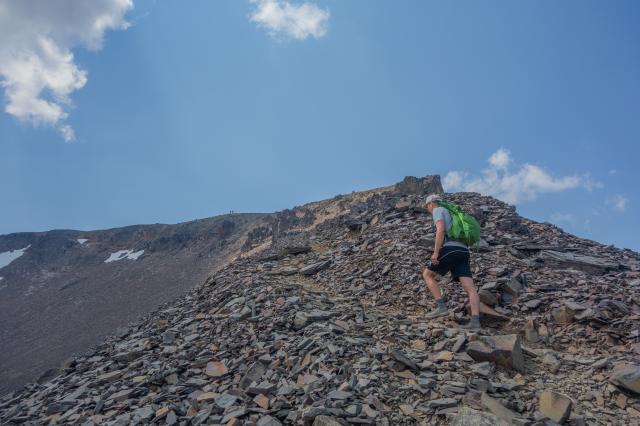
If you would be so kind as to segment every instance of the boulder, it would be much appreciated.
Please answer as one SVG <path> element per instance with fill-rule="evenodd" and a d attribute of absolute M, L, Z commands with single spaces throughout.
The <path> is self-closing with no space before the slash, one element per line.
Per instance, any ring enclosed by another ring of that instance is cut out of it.
<path fill-rule="evenodd" d="M 609 381 L 618 386 L 640 395 L 640 366 L 628 363 L 621 363 L 614 366 L 612 373 L 610 374 Z"/>
<path fill-rule="evenodd" d="M 123 372 L 119 370 L 114 371 L 110 372 L 104 374 L 97 377 L 95 383 L 99 385 L 107 383 L 111 383 L 119 379 L 123 374 Z"/>
<path fill-rule="evenodd" d="M 269 398 L 265 397 L 263 394 L 259 394 L 254 397 L 253 401 L 263 409 L 266 410 L 269 408 L 269 402 L 270 404 Z"/>
<path fill-rule="evenodd" d="M 234 405 L 238 398 L 237 396 L 228 393 L 224 393 L 214 399 L 215 404 L 219 407 L 223 409 L 225 409 L 233 405 Z"/>
<path fill-rule="evenodd" d="M 440 398 L 442 399 L 437 399 L 431 400 L 427 402 L 427 407 L 430 409 L 436 409 L 454 407 L 458 405 L 458 401 L 454 398 Z"/>
<path fill-rule="evenodd" d="M 484 289 L 480 289 L 478 292 L 479 297 L 481 302 L 489 306 L 494 306 L 498 304 L 498 300 L 496 296 L 491 292 L 488 290 Z"/>
<path fill-rule="evenodd" d="M 525 306 L 530 309 L 536 309 L 541 305 L 542 301 L 541 299 L 531 299 L 533 300 L 529 300 L 524 303 Z"/>
<path fill-rule="evenodd" d="M 267 415 L 263 417 L 262 417 L 257 421 L 256 426 L 281 426 L 282 424 L 281 422 L 274 418 L 268 415 Z"/>
<path fill-rule="evenodd" d="M 300 269 L 300 273 L 308 276 L 313 275 L 328 267 L 330 265 L 331 261 L 329 260 L 325 260 L 308 265 Z"/>
<path fill-rule="evenodd" d="M 398 362 L 402 364 L 408 368 L 412 370 L 418 370 L 420 369 L 418 365 L 412 360 L 399 350 L 392 350 L 391 352 L 390 350 L 390 355 Z"/>
<path fill-rule="evenodd" d="M 406 200 L 400 200 L 394 205 L 394 209 L 398 211 L 404 211 L 408 210 L 412 207 L 412 203 L 410 201 Z"/>
<path fill-rule="evenodd" d="M 483 392 L 481 396 L 481 401 L 482 405 L 486 407 L 490 412 L 500 419 L 510 424 L 514 424 L 514 419 L 518 418 L 518 414 L 507 408 L 498 400 L 488 395 L 487 393 Z"/>
<path fill-rule="evenodd" d="M 523 288 L 522 284 L 520 282 L 517 278 L 513 277 L 508 282 L 503 285 L 503 290 L 514 297 L 516 297 L 522 292 Z"/>
<path fill-rule="evenodd" d="M 542 250 L 539 256 L 543 262 L 559 268 L 573 269 L 592 274 L 603 274 L 611 270 L 616 270 L 621 268 L 620 263 L 603 258 L 573 253 L 562 252 L 551 250 Z"/>
<path fill-rule="evenodd" d="M 313 422 L 313 426 L 342 426 L 342 424 L 334 417 L 322 415 L 317 415 L 319 416 L 316 416 Z"/>
<path fill-rule="evenodd" d="M 206 366 L 205 372 L 208 376 L 216 378 L 224 376 L 229 371 L 223 362 L 215 361 L 210 361 Z"/>
<path fill-rule="evenodd" d="M 467 347 L 467 352 L 470 357 L 477 361 L 490 361 L 501 366 L 521 372 L 525 372 L 524 360 L 519 337 L 518 335 L 499 335 L 497 336 L 482 336 L 477 340 L 469 343 Z"/>
<path fill-rule="evenodd" d="M 475 410 L 468 407 L 462 407 L 454 417 L 450 424 L 453 426 L 507 426 L 511 424 L 503 420 L 492 414 Z"/>
<path fill-rule="evenodd" d="M 327 320 L 332 317 L 332 313 L 328 311 L 314 310 L 310 312 L 303 312 L 301 311 L 297 312 L 294 318 L 293 328 L 296 330 L 300 330 L 305 327 L 314 322 Z"/>
<path fill-rule="evenodd" d="M 267 365 L 259 361 L 253 364 L 248 370 L 242 378 L 239 384 L 240 388 L 245 389 L 249 387 L 254 381 L 258 381 L 263 375 L 267 370 Z"/>
<path fill-rule="evenodd" d="M 554 319 L 557 323 L 564 324 L 570 324 L 573 320 L 575 315 L 574 311 L 566 306 L 562 306 L 552 310 L 551 314 Z"/>
<path fill-rule="evenodd" d="M 137 420 L 141 422 L 145 422 L 148 421 L 154 417 L 155 412 L 152 406 L 148 405 L 137 409 L 133 412 L 133 416 L 134 420 Z M 136 423 L 138 422 L 133 422 Z"/>
<path fill-rule="evenodd" d="M 572 407 L 572 401 L 564 395 L 547 389 L 546 391 L 542 392 L 539 399 L 539 410 L 543 415 L 560 424 L 565 422 L 569 418 Z"/>
<path fill-rule="evenodd" d="M 357 232 L 361 230 L 365 224 L 366 223 L 362 221 L 357 219 L 349 219 L 345 221 L 345 225 L 349 230 L 353 232 Z"/>
<path fill-rule="evenodd" d="M 491 319 L 503 321 L 508 321 L 509 319 L 508 317 L 502 314 L 501 314 L 494 309 L 487 305 L 481 301 L 480 304 L 480 312 L 482 317 L 485 317 Z"/>

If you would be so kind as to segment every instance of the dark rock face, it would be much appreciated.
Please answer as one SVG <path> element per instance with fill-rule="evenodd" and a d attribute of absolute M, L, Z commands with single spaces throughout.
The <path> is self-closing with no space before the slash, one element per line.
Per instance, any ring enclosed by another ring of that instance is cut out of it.
<path fill-rule="evenodd" d="M 428 195 L 431 194 L 440 194 L 444 192 L 441 183 L 440 176 L 437 175 L 433 176 L 428 176 L 420 178 L 413 177 L 411 176 L 405 177 L 403 181 L 395 185 L 395 192 L 403 194 Z"/>
<path fill-rule="evenodd" d="M 420 275 L 431 253 L 433 230 L 430 217 L 419 207 L 430 188 L 421 189 L 412 178 L 408 183 L 336 197 L 290 210 L 274 233 L 274 217 L 259 221 L 238 244 L 246 253 L 215 272 L 193 290 L 122 329 L 91 351 L 77 356 L 23 389 L 0 399 L 0 423 L 125 424 L 152 422 L 162 424 L 300 425 L 345 424 L 392 425 L 437 424 L 479 425 L 497 424 L 550 425 L 553 418 L 573 424 L 635 424 L 640 413 L 637 395 L 637 358 L 640 351 L 640 255 L 579 239 L 550 226 L 518 217 L 511 206 L 473 193 L 444 194 L 467 210 L 480 209 L 483 215 L 483 240 L 472 252 L 472 268 L 477 285 L 492 306 L 482 305 L 482 330 L 471 333 L 458 328 L 468 318 L 465 291 L 447 279 L 441 281 L 451 315 L 427 321 L 424 314 L 434 307 Z M 620 266 L 595 273 L 546 261 L 540 254 L 545 250 L 588 256 Z M 571 312 L 571 322 L 557 322 Z"/>

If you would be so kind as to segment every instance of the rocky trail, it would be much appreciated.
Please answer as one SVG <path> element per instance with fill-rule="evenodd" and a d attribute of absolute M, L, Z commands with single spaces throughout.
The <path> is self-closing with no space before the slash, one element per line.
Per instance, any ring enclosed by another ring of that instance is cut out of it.
<path fill-rule="evenodd" d="M 430 321 L 423 317 L 434 305 L 420 275 L 433 248 L 432 220 L 420 204 L 425 194 L 435 190 L 433 177 L 407 179 L 394 187 L 342 196 L 291 210 L 269 228 L 254 230 L 245 246 L 245 253 L 186 295 L 138 321 L 84 355 L 77 356 L 39 381 L 0 399 L 0 424 L 103 424 L 248 425 L 271 426 L 286 424 L 326 426 L 355 424 L 378 425 L 450 424 L 467 425 L 640 424 L 640 254 L 577 238 L 549 224 L 532 222 L 517 215 L 514 208 L 494 199 L 471 193 L 446 194 L 446 198 L 472 212 L 483 225 L 483 240 L 472 252 L 472 269 L 482 299 L 482 331 L 466 332 L 457 327 L 468 318 L 465 295 L 457 283 L 441 280 L 451 315 Z"/>

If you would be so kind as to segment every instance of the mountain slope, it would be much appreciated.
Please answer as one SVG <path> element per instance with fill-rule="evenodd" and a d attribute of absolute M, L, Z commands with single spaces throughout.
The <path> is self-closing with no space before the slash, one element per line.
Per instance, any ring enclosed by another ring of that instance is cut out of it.
<path fill-rule="evenodd" d="M 433 227 L 420 202 L 425 194 L 439 189 L 439 179 L 408 179 L 392 187 L 341 196 L 277 214 L 270 222 L 252 229 L 243 245 L 245 252 L 180 299 L 166 304 L 90 352 L 63 365 L 49 381 L 31 385 L 0 400 L 0 421 L 121 424 L 154 423 L 278 425 L 283 424 L 551 424 L 547 419 L 575 424 L 637 424 L 639 416 L 640 254 L 573 237 L 550 224 L 542 224 L 519 217 L 513 208 L 494 199 L 470 193 L 445 195 L 474 213 L 483 225 L 483 242 L 472 252 L 472 266 L 484 305 L 483 331 L 465 334 L 456 326 L 466 318 L 465 296 L 458 285 L 444 280 L 451 316 L 427 322 L 423 315 L 434 306 L 419 276 L 433 244 Z"/>
<path fill-rule="evenodd" d="M 0 393 L 22 385 L 47 369 L 58 365 L 73 353 L 84 351 L 110 333 L 190 289 L 239 252 L 244 234 L 255 224 L 260 224 L 267 215 L 255 214 L 239 215 L 235 214 L 173 225 L 143 225 L 89 232 L 62 230 L 38 233 L 21 233 L 0 236 L 0 254 L 26 248 L 22 254 L 0 270 L 0 348 Z"/>

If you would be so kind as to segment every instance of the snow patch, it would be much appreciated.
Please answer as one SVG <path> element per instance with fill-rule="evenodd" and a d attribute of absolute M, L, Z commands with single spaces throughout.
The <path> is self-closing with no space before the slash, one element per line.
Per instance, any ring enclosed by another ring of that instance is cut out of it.
<path fill-rule="evenodd" d="M 144 250 L 140 250 L 140 251 L 132 253 L 128 256 L 128 259 L 133 260 L 137 260 L 144 252 Z"/>
<path fill-rule="evenodd" d="M 84 238 L 79 238 L 78 237 L 77 242 L 82 245 L 88 241 L 89 241 L 88 239 Z"/>
<path fill-rule="evenodd" d="M 24 253 L 30 246 L 29 244 L 26 248 L 20 249 L 0 253 L 0 268 L 3 268 L 24 254 Z"/>
<path fill-rule="evenodd" d="M 133 252 L 133 250 L 120 250 L 114 253 L 111 253 L 110 257 L 103 262 L 108 263 L 125 259 L 136 260 L 144 253 L 144 249 L 137 252 Z"/>

